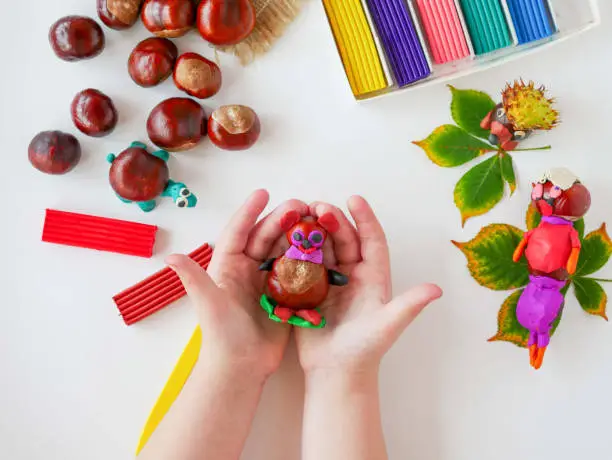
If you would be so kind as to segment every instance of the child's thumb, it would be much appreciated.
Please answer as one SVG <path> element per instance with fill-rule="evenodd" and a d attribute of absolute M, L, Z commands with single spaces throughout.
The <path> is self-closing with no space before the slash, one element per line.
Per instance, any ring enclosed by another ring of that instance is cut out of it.
<path fill-rule="evenodd" d="M 184 255 L 175 254 L 167 257 L 166 262 L 171 269 L 177 274 L 183 285 L 189 297 L 193 298 L 202 299 L 206 298 L 213 292 L 216 286 L 205 270 L 200 265 L 190 258 Z"/>
<path fill-rule="evenodd" d="M 422 284 L 407 291 L 394 299 L 387 305 L 389 325 L 396 334 L 400 335 L 429 304 L 442 296 L 442 292 L 441 288 L 433 284 Z"/>

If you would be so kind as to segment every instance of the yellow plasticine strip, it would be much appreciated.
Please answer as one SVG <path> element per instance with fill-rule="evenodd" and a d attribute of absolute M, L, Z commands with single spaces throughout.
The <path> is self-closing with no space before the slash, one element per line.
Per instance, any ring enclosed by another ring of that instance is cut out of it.
<path fill-rule="evenodd" d="M 149 416 L 147 421 L 143 429 L 137 448 L 136 455 L 140 453 L 179 395 L 188 379 L 198 359 L 202 341 L 202 335 L 200 327 L 198 326 L 190 339 L 159 397 Z"/>
<path fill-rule="evenodd" d="M 360 0 L 323 0 L 329 20 L 353 93 L 358 96 L 385 89 L 389 84 L 384 72 L 375 42 Z"/>

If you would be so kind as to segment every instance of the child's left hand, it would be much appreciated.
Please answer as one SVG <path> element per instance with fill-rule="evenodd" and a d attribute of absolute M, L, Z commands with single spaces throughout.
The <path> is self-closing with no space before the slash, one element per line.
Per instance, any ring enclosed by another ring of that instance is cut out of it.
<path fill-rule="evenodd" d="M 295 210 L 303 216 L 308 215 L 308 206 L 301 201 L 291 200 L 284 203 L 259 222 L 257 220 L 269 201 L 269 196 L 266 191 L 260 190 L 253 193 L 232 219 L 216 245 L 208 271 L 203 270 L 199 265 L 185 255 L 173 255 L 168 257 L 166 262 L 180 277 L 189 296 L 196 306 L 203 338 L 199 361 L 224 374 L 236 375 L 236 371 L 245 372 L 250 376 L 264 380 L 276 370 L 280 364 L 290 335 L 290 327 L 271 322 L 259 306 L 259 299 L 264 289 L 265 274 L 258 270 L 258 265 L 277 252 L 284 233 L 281 228 L 280 219 L 288 210 Z"/>

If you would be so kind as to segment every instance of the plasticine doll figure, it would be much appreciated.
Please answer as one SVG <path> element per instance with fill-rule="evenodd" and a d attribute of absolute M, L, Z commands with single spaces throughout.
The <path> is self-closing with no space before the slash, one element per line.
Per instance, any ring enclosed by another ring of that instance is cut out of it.
<path fill-rule="evenodd" d="M 529 349 L 531 366 L 537 369 L 541 367 L 546 349 L 549 343 L 553 323 L 559 314 L 563 305 L 564 297 L 561 291 L 569 277 L 575 273 L 581 248 L 580 237 L 573 225 L 575 221 L 583 217 L 590 208 L 591 200 L 590 193 L 574 174 L 562 167 L 545 173 L 539 181 L 533 184 L 532 203 L 543 217 L 538 227 L 526 233 L 513 255 L 514 262 L 518 262 L 524 254 L 527 259 L 530 279 L 517 304 L 516 315 L 519 323 L 529 331 Z"/>
<path fill-rule="evenodd" d="M 552 108 L 554 100 L 545 98 L 545 87 L 535 88 L 533 81 L 528 84 L 516 81 L 513 86 L 508 84 L 502 94 L 502 103 L 498 104 L 481 122 L 481 128 L 490 130 L 489 142 L 494 146 L 498 146 L 507 151 L 511 151 L 517 148 L 518 144 L 529 137 L 535 130 L 551 130 L 557 125 L 559 113 Z"/>
<path fill-rule="evenodd" d="M 320 216 L 317 221 L 303 219 L 296 211 L 290 211 L 283 216 L 281 224 L 290 246 L 283 256 L 267 260 L 260 266 L 260 270 L 268 271 L 266 292 L 261 299 L 261 306 L 268 312 L 271 319 L 278 322 L 287 322 L 297 326 L 315 328 L 325 327 L 325 320 L 317 309 L 327 297 L 330 285 L 343 286 L 348 283 L 348 277 L 334 270 L 328 269 L 323 265 L 323 246 L 328 234 L 338 230 L 339 224 L 335 216 L 330 213 Z"/>

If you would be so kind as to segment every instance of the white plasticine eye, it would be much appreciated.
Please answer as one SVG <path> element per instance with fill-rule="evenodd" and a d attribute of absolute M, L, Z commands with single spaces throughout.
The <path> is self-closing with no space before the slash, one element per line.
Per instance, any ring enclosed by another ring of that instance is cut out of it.
<path fill-rule="evenodd" d="M 514 133 L 514 137 L 518 140 L 522 140 L 525 139 L 526 135 L 525 131 L 517 131 Z"/>
<path fill-rule="evenodd" d="M 187 197 L 191 196 L 191 193 L 189 189 L 185 188 L 184 188 L 180 191 L 180 195 L 183 197 Z"/>
<path fill-rule="evenodd" d="M 178 197 L 175 203 L 177 207 L 182 208 L 183 208 L 187 207 L 188 203 L 187 199 L 183 197 Z"/>
<path fill-rule="evenodd" d="M 497 110 L 497 117 L 500 118 L 504 116 L 506 112 L 504 108 L 502 107 Z"/>

